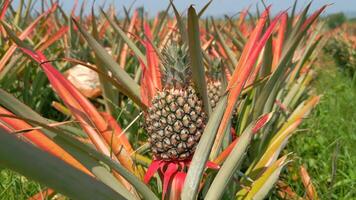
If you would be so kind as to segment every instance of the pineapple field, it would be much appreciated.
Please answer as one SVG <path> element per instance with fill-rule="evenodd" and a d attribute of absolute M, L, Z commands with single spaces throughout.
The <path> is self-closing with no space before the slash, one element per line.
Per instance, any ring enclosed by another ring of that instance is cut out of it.
<path fill-rule="evenodd" d="M 220 199 L 256 200 L 261 199 L 356 199 L 355 143 L 356 119 L 356 40 L 355 23 L 351 21 L 341 22 L 325 15 L 331 5 L 314 6 L 312 2 L 301 6 L 297 0 L 286 10 L 273 11 L 275 6 L 262 1 L 263 6 L 236 10 L 237 14 L 212 17 L 205 13 L 214 5 L 209 0 L 201 7 L 191 5 L 182 10 L 172 1 L 168 1 L 166 9 L 150 17 L 144 7 L 137 8 L 133 6 L 120 8 L 113 3 L 76 1 L 70 9 L 64 7 L 65 1 L 1 0 L 0 8 L 0 199 L 11 200 L 104 199 L 167 199 L 171 200 Z"/>

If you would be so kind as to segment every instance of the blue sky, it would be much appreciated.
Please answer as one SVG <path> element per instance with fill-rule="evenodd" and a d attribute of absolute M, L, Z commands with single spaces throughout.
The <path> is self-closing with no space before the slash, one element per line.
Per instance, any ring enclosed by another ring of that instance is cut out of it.
<path fill-rule="evenodd" d="M 233 14 L 251 5 L 253 11 L 258 2 L 261 6 L 260 0 L 214 0 L 210 6 L 206 12 L 206 15 L 220 16 L 224 14 Z M 356 12 L 356 0 L 314 0 L 312 6 L 313 11 L 324 4 L 328 4 L 335 3 L 327 9 L 327 13 L 344 12 Z M 170 0 L 136 0 L 134 6 L 135 7 L 144 6 L 146 11 L 151 15 L 157 13 L 157 12 L 166 8 Z M 266 4 L 272 4 L 272 8 L 273 14 L 281 10 L 290 8 L 293 4 L 294 0 L 265 0 Z M 198 9 L 202 8 L 209 0 L 175 0 L 174 2 L 176 6 L 179 10 L 183 10 L 187 8 L 190 4 L 195 4 L 195 7 Z M 132 4 L 133 0 L 96 0 L 96 5 L 102 5 L 105 1 L 107 5 L 108 3 L 114 3 L 119 12 L 123 5 L 127 7 Z M 74 4 L 74 0 L 59 0 L 65 9 L 65 10 L 69 11 Z M 310 0 L 299 0 L 298 2 L 299 8 L 303 7 Z M 89 10 L 89 5 L 91 5 L 94 0 L 87 0 L 88 4 L 87 10 Z M 19 0 L 14 0 L 14 7 L 18 4 Z M 80 4 L 84 0 L 79 0 Z"/>

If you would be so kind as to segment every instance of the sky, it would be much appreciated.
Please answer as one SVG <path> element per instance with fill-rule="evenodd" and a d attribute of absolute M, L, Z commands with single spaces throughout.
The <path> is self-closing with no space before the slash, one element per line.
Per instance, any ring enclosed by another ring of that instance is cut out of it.
<path fill-rule="evenodd" d="M 259 3 L 261 9 L 263 7 L 260 0 L 213 0 L 212 4 L 208 8 L 205 13 L 206 16 L 221 16 L 225 14 L 231 15 L 236 13 L 247 7 L 251 6 L 251 11 L 255 10 L 256 4 Z M 134 1 L 134 7 L 144 6 L 146 12 L 151 16 L 160 11 L 165 9 L 169 3 L 169 0 L 135 0 L 137 1 L 129 0 L 96 0 L 96 6 L 113 3 L 115 5 L 119 12 L 123 6 L 129 7 Z M 348 13 L 352 12 L 356 13 L 356 0 L 313 0 L 312 7 L 312 11 L 326 4 L 332 4 L 327 9 L 326 13 L 346 12 Z M 287 9 L 292 7 L 294 0 L 265 0 L 266 5 L 272 5 L 272 12 L 276 13 L 279 11 Z M 174 2 L 178 10 L 182 11 L 189 7 L 189 5 L 194 4 L 197 9 L 201 9 L 209 0 L 175 0 Z M 69 11 L 72 7 L 74 3 L 74 0 L 59 0 L 60 4 L 63 6 L 66 11 Z M 298 0 L 298 8 L 301 8 L 311 0 Z M 90 10 L 93 0 L 85 0 L 88 2 L 88 6 L 87 10 Z M 16 8 L 20 0 L 13 0 L 13 4 Z M 79 0 L 79 3 L 83 2 L 83 0 Z"/>

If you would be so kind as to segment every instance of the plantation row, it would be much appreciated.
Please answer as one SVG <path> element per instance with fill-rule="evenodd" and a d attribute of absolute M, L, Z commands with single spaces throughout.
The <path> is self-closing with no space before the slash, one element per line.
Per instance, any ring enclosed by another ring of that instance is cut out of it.
<path fill-rule="evenodd" d="M 315 62 L 325 41 L 322 36 L 322 25 L 317 19 L 327 6 L 310 12 L 310 3 L 298 13 L 295 3 L 290 12 L 282 11 L 273 17 L 270 13 L 271 6 L 253 16 L 245 8 L 236 19 L 226 16 L 224 20 L 203 17 L 211 2 L 200 10 L 190 6 L 186 13 L 180 13 L 172 3 L 152 20 L 147 18 L 143 10 L 123 9 L 126 17 L 118 18 L 114 7 L 99 11 L 91 10 L 90 15 L 84 14 L 84 3 L 78 15 L 75 6 L 70 14 L 66 13 L 58 3 L 44 4 L 38 13 L 32 6 L 32 0 L 25 5 L 22 0 L 19 9 L 14 8 L 10 0 L 0 2 L 0 164 L 46 186 L 31 198 L 38 199 L 68 197 L 74 199 L 235 199 L 267 199 L 273 189 L 281 199 L 318 199 L 317 194 L 306 169 L 302 167 L 300 171 L 302 183 L 305 187 L 305 194 L 298 194 L 285 182 L 279 178 L 281 171 L 293 160 L 290 154 L 282 151 L 303 120 L 318 103 L 320 98 L 310 86 L 315 76 Z"/>

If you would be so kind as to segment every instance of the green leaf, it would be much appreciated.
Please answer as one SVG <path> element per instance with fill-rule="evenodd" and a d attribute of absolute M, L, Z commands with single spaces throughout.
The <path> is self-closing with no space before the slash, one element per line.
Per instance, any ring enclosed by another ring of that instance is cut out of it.
<path fill-rule="evenodd" d="M 211 18 L 213 26 L 217 36 L 218 41 L 219 41 L 227 55 L 229 59 L 235 68 L 237 66 L 238 62 L 236 59 L 236 56 L 228 46 L 225 41 L 226 41 L 225 39 L 220 32 L 216 26 L 213 18 Z"/>
<path fill-rule="evenodd" d="M 287 157 L 288 156 L 284 156 L 270 166 L 252 185 L 251 188 L 244 199 L 248 199 L 261 200 L 265 199 L 269 192 L 274 186 L 275 182 L 276 183 L 283 168 L 288 162 L 286 161 Z"/>
<path fill-rule="evenodd" d="M 168 15 L 169 10 L 171 6 L 171 5 L 170 3 L 163 13 L 159 19 L 159 22 L 153 31 L 153 33 L 154 37 L 158 37 L 159 36 L 158 34 L 161 30 L 163 26 L 164 22 L 166 19 Z"/>
<path fill-rule="evenodd" d="M 83 143 L 79 141 L 67 132 L 56 127 L 51 127 L 45 124 L 36 121 L 31 119 L 21 117 L 20 119 L 27 121 L 29 123 L 37 125 L 35 126 L 40 126 L 44 128 L 46 134 L 50 133 L 52 139 L 57 143 L 63 147 L 68 147 L 75 150 L 74 156 L 80 161 L 87 160 L 93 160 L 98 163 L 102 162 L 111 168 L 115 170 L 123 177 L 134 186 L 137 191 L 144 197 L 144 199 L 156 200 L 157 198 L 151 190 L 141 181 L 134 175 L 119 163 L 113 160 L 109 157 L 97 151 L 91 146 Z M 92 172 L 99 177 L 102 181 L 106 181 L 106 184 L 110 185 L 112 184 L 108 176 L 113 176 L 110 174 L 104 173 L 100 167 L 94 166 L 96 168 L 92 168 Z M 103 170 L 108 171 L 107 168 Z M 69 148 L 65 148 L 66 150 Z"/>
<path fill-rule="evenodd" d="M 104 12 L 106 11 L 101 10 L 101 12 L 109 22 L 112 27 L 113 28 L 115 32 L 117 32 L 126 43 L 136 55 L 145 65 L 147 65 L 147 61 L 146 58 L 139 48 L 136 45 L 126 34 L 110 17 L 106 16 L 108 15 Z M 124 67 L 123 65 L 122 67 Z"/>
<path fill-rule="evenodd" d="M 229 155 L 226 159 L 224 163 L 221 167 L 218 173 L 212 183 L 205 198 L 205 199 L 209 200 L 210 199 L 221 199 L 221 198 L 227 187 L 231 179 L 236 172 L 236 171 L 239 167 L 242 161 L 244 156 L 246 155 L 247 151 L 246 151 L 250 143 L 253 133 L 253 128 L 255 124 L 256 123 L 251 123 L 245 130 L 239 138 L 237 143 Z"/>
<path fill-rule="evenodd" d="M 174 11 L 176 18 L 179 31 L 183 41 L 183 44 L 187 44 L 188 42 L 188 37 L 185 24 L 184 21 L 183 21 L 181 16 L 175 6 L 172 0 L 170 0 L 170 2 Z"/>
<path fill-rule="evenodd" d="M 200 10 L 198 14 L 198 18 L 202 18 L 201 17 L 212 2 L 212 0 L 211 0 L 206 4 L 205 5 L 201 10 Z"/>
<path fill-rule="evenodd" d="M 72 167 L 63 161 L 44 152 L 29 144 L 22 141 L 0 129 L 0 158 L 2 165 L 3 165 L 24 175 L 34 180 L 44 184 L 69 197 L 75 199 L 95 199 L 99 200 L 101 199 L 105 200 L 110 199 L 125 199 L 125 197 L 115 192 L 103 183 Z"/>
<path fill-rule="evenodd" d="M 142 103 L 140 95 L 140 86 L 123 70 L 107 52 L 89 33 L 85 31 L 83 27 L 77 21 L 73 19 L 75 23 L 79 30 L 87 41 L 89 45 L 93 50 L 94 51 L 97 58 L 103 63 L 106 68 L 112 72 L 114 77 L 116 77 L 117 81 L 119 82 L 121 86 L 121 87 L 117 89 L 122 92 L 133 100 L 136 104 L 140 106 L 141 108 L 146 109 L 146 106 Z"/>
<path fill-rule="evenodd" d="M 115 110 L 113 103 L 116 102 L 118 102 L 118 96 L 117 92 L 113 87 L 113 85 L 109 84 L 101 74 L 98 74 L 99 78 L 100 84 L 102 91 L 104 99 L 105 107 L 108 112 L 113 115 Z M 96 18 L 94 17 L 92 19 L 92 33 L 95 39 L 98 40 L 98 34 L 96 22 Z M 95 61 L 96 65 L 101 71 L 105 71 L 104 65 L 96 56 Z M 92 10 L 92 16 L 94 16 L 95 16 L 94 7 L 93 5 Z"/>
<path fill-rule="evenodd" d="M 195 152 L 190 166 L 187 175 L 183 189 L 182 193 L 181 198 L 187 200 L 195 200 L 198 195 L 198 190 L 200 183 L 205 167 L 207 161 L 216 136 L 217 130 L 218 129 L 227 104 L 227 95 L 221 97 L 208 122 Z"/>
<path fill-rule="evenodd" d="M 210 116 L 211 110 L 209 99 L 207 93 L 207 87 L 205 77 L 205 71 L 203 63 L 203 56 L 200 42 L 199 25 L 198 16 L 197 16 L 194 8 L 191 5 L 188 11 L 188 28 L 189 50 L 191 64 L 192 76 L 196 88 L 203 100 L 204 109 L 206 113 Z"/>

